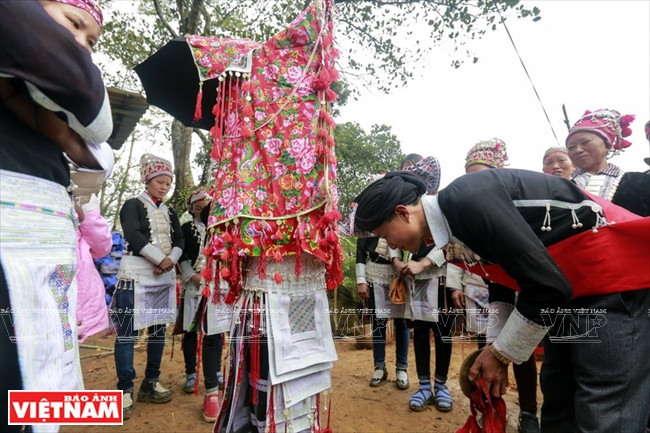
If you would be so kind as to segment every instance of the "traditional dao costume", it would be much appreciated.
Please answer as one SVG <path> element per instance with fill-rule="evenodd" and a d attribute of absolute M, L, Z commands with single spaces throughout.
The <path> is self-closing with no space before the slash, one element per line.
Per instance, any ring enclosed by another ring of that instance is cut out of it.
<path fill-rule="evenodd" d="M 200 274 L 206 263 L 206 259 L 202 252 L 205 238 L 206 226 L 203 222 L 200 217 L 193 217 L 192 220 L 182 225 L 182 230 L 185 241 L 185 247 L 179 264 L 181 272 L 182 290 L 181 298 L 182 300 L 182 313 L 179 312 L 179 317 L 182 317 L 182 331 L 189 331 L 192 326 L 197 324 L 194 321 L 202 296 L 200 288 L 189 281 L 192 276 L 196 274 Z M 211 197 L 207 191 L 197 191 L 191 195 L 187 202 L 191 214 L 192 205 L 202 200 L 206 200 L 210 201 Z M 195 326 L 192 330 L 196 330 Z"/>
<path fill-rule="evenodd" d="M 331 0 L 316 0 L 285 29 L 263 44 L 248 40 L 223 39 L 192 36 L 187 38 L 202 77 L 221 77 L 214 108 L 215 126 L 211 130 L 214 141 L 212 156 L 217 165 L 212 209 L 208 222 L 207 265 L 203 274 L 213 298 L 218 298 L 221 280 L 229 286 L 224 302 L 236 306 L 230 333 L 231 344 L 224 400 L 214 428 L 220 432 L 281 431 L 322 431 L 320 413 L 328 404 L 318 395 L 332 386 L 329 371 L 336 358 L 328 312 L 326 289 L 335 289 L 342 280 L 341 253 L 336 224 L 341 215 L 336 211 L 337 191 L 334 184 L 336 163 L 332 133 L 334 125 L 329 104 L 337 96 L 329 87 L 339 77 L 336 69 Z"/>
<path fill-rule="evenodd" d="M 74 275 L 76 270 L 75 233 L 76 216 L 68 189 L 70 182 L 69 168 L 56 144 L 21 121 L 2 101 L 0 105 L 0 306 L 5 327 L 0 340 L 2 406 L 6 408 L 7 389 L 44 390 L 81 389 L 83 385 L 78 353 L 75 312 L 77 291 Z M 110 106 L 100 71 L 92 62 L 86 50 L 79 46 L 70 33 L 53 20 L 36 1 L 4 2 L 0 3 L 0 77 L 12 80 L 16 87 L 25 88 L 35 103 L 55 112 L 65 112 L 70 127 L 89 143 L 100 143 L 109 138 L 112 128 Z M 58 431 L 58 426 L 35 426 L 34 431 Z M 30 23 L 35 30 L 27 35 L 25 23 Z"/>
<path fill-rule="evenodd" d="M 607 148 L 614 157 L 632 144 L 624 138 L 632 134 L 629 126 L 636 116 L 632 115 L 622 116 L 617 110 L 602 109 L 592 112 L 587 110 L 583 115 L 572 127 L 567 135 L 566 142 L 575 134 L 581 132 L 593 133 L 603 139 Z M 579 168 L 574 172 L 572 180 L 579 186 L 588 192 L 611 201 L 625 172 L 612 163 L 608 163 L 602 171 L 593 174 Z"/>
<path fill-rule="evenodd" d="M 217 303 L 210 302 L 203 294 L 201 285 L 196 285 L 191 280 L 191 276 L 199 275 L 206 265 L 206 257 L 203 253 L 206 235 L 206 225 L 202 218 L 207 219 L 210 203 L 206 203 L 201 215 L 182 225 L 185 245 L 180 263 L 182 287 L 181 310 L 178 317 L 183 333 L 182 345 L 187 378 L 186 387 L 191 390 L 191 380 L 194 379 L 194 394 L 198 393 L 199 383 L 197 379 L 198 367 L 202 362 L 206 394 L 204 401 L 204 419 L 213 421 L 219 406 L 217 390 L 223 383 L 223 376 L 220 372 L 223 340 L 223 333 L 229 331 L 232 317 L 232 307 L 224 304 L 222 299 Z M 211 197 L 207 191 L 201 190 L 192 194 L 187 202 L 190 212 L 195 202 L 210 201 Z"/>
<path fill-rule="evenodd" d="M 434 243 L 441 247 L 457 240 L 481 257 L 482 261 L 499 265 L 477 265 L 469 268 L 474 272 L 521 291 L 515 308 L 491 347 L 503 362 L 523 362 L 529 357 L 542 338 L 551 330 L 545 345 L 545 359 L 541 384 L 545 399 L 542 411 L 542 426 L 550 431 L 615 431 L 636 432 L 644 430 L 650 404 L 650 364 L 646 362 L 650 347 L 650 270 L 647 265 L 650 259 L 650 218 L 642 218 L 584 191 L 565 179 L 524 170 L 492 169 L 469 174 L 458 178 L 434 197 L 422 196 L 422 207 Z M 408 177 L 402 172 L 394 172 L 368 187 L 357 199 L 359 206 L 354 220 L 361 230 L 373 230 L 385 221 L 392 209 L 406 197 L 424 193 L 424 187 L 418 179 Z"/>
<path fill-rule="evenodd" d="M 174 210 L 161 201 L 154 200 L 146 191 L 137 197 L 126 200 L 120 212 L 120 219 L 126 243 L 126 252 L 121 259 L 118 274 L 118 280 L 112 306 L 113 318 L 118 330 L 115 346 L 116 369 L 118 376 L 118 388 L 127 392 L 132 391 L 135 372 L 133 365 L 133 346 L 139 330 L 147 328 L 149 333 L 147 353 L 147 368 L 145 372 L 145 381 L 155 382 L 159 378 L 161 357 L 164 347 L 165 325 L 174 322 L 176 315 L 176 276 L 174 270 L 158 275 L 154 274 L 154 268 L 168 256 L 175 264 L 179 261 L 184 245 L 184 239 L 178 218 Z M 144 184 L 158 176 L 165 175 L 173 179 L 173 170 L 170 162 L 151 154 L 146 154 L 141 157 L 140 167 L 141 179 Z"/>

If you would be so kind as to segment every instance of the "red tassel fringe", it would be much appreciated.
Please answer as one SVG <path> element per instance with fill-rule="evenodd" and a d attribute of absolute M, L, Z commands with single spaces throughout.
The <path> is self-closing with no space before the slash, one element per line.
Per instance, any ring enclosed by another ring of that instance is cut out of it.
<path fill-rule="evenodd" d="M 198 122 L 202 117 L 202 109 L 203 89 L 202 91 L 203 84 L 204 83 L 200 82 L 199 87 L 199 91 L 197 92 L 193 122 Z"/>

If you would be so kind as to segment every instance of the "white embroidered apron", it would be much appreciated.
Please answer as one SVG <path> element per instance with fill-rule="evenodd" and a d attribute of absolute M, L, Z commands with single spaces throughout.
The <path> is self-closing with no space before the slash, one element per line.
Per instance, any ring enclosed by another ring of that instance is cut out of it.
<path fill-rule="evenodd" d="M 79 359 L 76 326 L 77 287 L 75 282 L 76 254 L 75 214 L 71 200 L 64 187 L 53 182 L 31 176 L 0 170 L 0 258 L 5 274 L 12 308 L 2 320 L 13 320 L 15 335 L 10 337 L 16 340 L 24 389 L 53 390 L 83 389 L 83 385 Z M 53 426 L 34 426 L 34 431 L 51 431 Z"/>
<path fill-rule="evenodd" d="M 118 272 L 118 280 L 133 280 L 134 299 L 133 318 L 133 329 L 137 330 L 160 324 L 174 323 L 176 316 L 175 279 L 175 270 L 159 275 L 154 274 L 154 265 L 145 258 L 131 255 L 123 255 Z"/>

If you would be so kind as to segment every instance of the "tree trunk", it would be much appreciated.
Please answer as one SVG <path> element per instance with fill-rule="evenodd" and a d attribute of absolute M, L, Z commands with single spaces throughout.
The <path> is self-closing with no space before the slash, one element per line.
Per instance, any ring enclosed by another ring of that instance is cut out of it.
<path fill-rule="evenodd" d="M 123 196 L 125 191 L 132 159 L 135 137 L 136 137 L 135 128 L 131 135 L 131 139 L 126 168 L 122 177 L 116 185 L 116 190 L 118 191 L 116 203 L 116 211 L 113 220 L 111 231 L 116 231 L 120 221 L 120 212 L 122 204 Z M 139 173 L 137 176 L 138 180 L 140 178 Z M 106 211 L 102 208 L 103 213 Z"/>
<path fill-rule="evenodd" d="M 170 203 L 176 209 L 183 209 L 185 200 L 188 194 L 195 188 L 190 161 L 192 128 L 184 127 L 181 122 L 177 120 L 173 120 L 171 130 L 171 135 L 174 169 L 174 178 L 175 188 Z"/>

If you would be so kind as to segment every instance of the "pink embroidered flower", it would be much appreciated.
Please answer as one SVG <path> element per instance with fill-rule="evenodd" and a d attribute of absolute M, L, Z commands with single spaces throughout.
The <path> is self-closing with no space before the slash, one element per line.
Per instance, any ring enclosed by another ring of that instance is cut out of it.
<path fill-rule="evenodd" d="M 297 116 L 293 114 L 288 116 L 283 119 L 283 127 L 287 128 L 288 127 L 295 123 L 296 119 Z"/>
<path fill-rule="evenodd" d="M 310 119 L 317 118 L 319 114 L 319 110 L 316 110 L 316 106 L 315 102 L 311 102 L 309 103 L 305 103 L 301 111 L 301 115 Z"/>
<path fill-rule="evenodd" d="M 286 93 L 285 90 L 279 87 L 275 87 L 271 89 L 271 91 L 272 99 L 277 100 L 285 96 Z"/>
<path fill-rule="evenodd" d="M 287 211 L 292 211 L 296 208 L 297 200 L 295 197 L 292 197 L 285 202 L 285 207 Z"/>
<path fill-rule="evenodd" d="M 277 138 L 268 138 L 264 143 L 264 149 L 266 150 L 268 154 L 272 155 L 276 155 L 280 152 L 282 144 L 282 140 L 281 140 Z"/>
<path fill-rule="evenodd" d="M 226 212 L 225 212 L 228 217 L 233 217 L 237 215 L 242 211 L 243 207 L 243 205 L 237 201 L 232 201 L 226 208 Z"/>
<path fill-rule="evenodd" d="M 305 175 L 309 174 L 313 169 L 316 161 L 316 157 L 313 152 L 306 154 L 297 161 L 296 169 L 300 174 Z"/>
<path fill-rule="evenodd" d="M 268 195 L 267 191 L 261 189 L 257 189 L 255 192 L 255 198 L 260 201 L 264 201 L 268 196 Z"/>
<path fill-rule="evenodd" d="M 301 77 L 302 75 L 303 70 L 301 67 L 297 66 L 292 66 L 288 68 L 287 72 L 284 76 L 288 82 L 292 84 L 296 84 Z"/>
<path fill-rule="evenodd" d="M 307 137 L 299 138 L 291 140 L 291 146 L 287 149 L 290 155 L 297 160 L 301 159 L 304 155 L 308 154 L 313 151 L 312 147 L 310 146 Z"/>
<path fill-rule="evenodd" d="M 305 96 L 314 93 L 312 77 L 307 76 L 299 85 L 297 88 L 296 93 L 299 96 Z"/>
<path fill-rule="evenodd" d="M 276 64 L 270 64 L 263 68 L 262 75 L 268 80 L 274 81 L 277 80 L 278 76 L 279 68 Z"/>
<path fill-rule="evenodd" d="M 273 176 L 275 180 L 287 172 L 287 167 L 283 164 L 279 162 L 275 162 L 273 165 Z"/>

